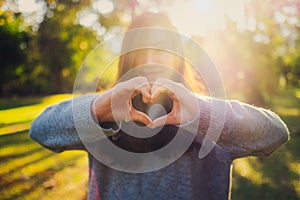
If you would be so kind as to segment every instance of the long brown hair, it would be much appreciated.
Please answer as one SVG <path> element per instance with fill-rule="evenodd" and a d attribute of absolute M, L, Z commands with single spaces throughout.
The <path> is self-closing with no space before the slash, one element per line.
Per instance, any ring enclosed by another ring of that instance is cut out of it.
<path fill-rule="evenodd" d="M 184 54 L 184 48 L 178 31 L 172 23 L 167 15 L 160 13 L 145 12 L 133 19 L 127 30 L 129 32 L 136 29 L 149 28 L 156 28 L 165 30 L 170 32 L 166 41 L 167 49 L 171 49 L 170 53 L 175 57 L 176 61 L 176 66 L 172 66 L 177 70 L 177 73 L 172 77 L 173 81 L 180 82 L 187 86 L 195 92 L 206 94 L 208 93 L 204 82 L 200 75 L 196 71 L 193 66 L 186 62 L 183 56 Z M 118 74 L 116 79 L 116 83 L 119 82 L 124 74 L 136 67 L 135 62 L 136 57 L 137 53 L 141 52 L 146 49 L 139 49 L 132 51 L 126 52 L 126 48 L 136 42 L 137 42 L 137 38 L 128 37 L 125 33 L 122 44 L 122 49 L 121 54 L 119 58 L 118 69 Z M 163 51 L 165 50 L 159 49 L 155 49 L 158 51 Z M 143 39 L 144 36 L 137 36 Z M 177 51 L 177 54 L 173 53 Z"/>
<path fill-rule="evenodd" d="M 133 137 L 121 131 L 119 134 L 119 139 L 111 139 L 113 143 L 122 148 L 123 149 L 133 152 L 149 152 L 154 151 L 161 148 L 170 142 L 176 134 L 178 128 L 175 126 L 165 126 L 162 131 L 151 137 L 147 138 L 139 138 Z M 176 52 L 181 52 L 181 56 L 183 53 L 183 45 L 181 41 L 180 35 L 177 30 L 172 24 L 169 18 L 165 14 L 161 13 L 156 13 L 146 12 L 136 17 L 132 22 L 128 28 L 128 32 L 135 29 L 146 28 L 159 28 L 172 31 L 174 33 L 171 38 L 166 38 L 168 39 L 167 44 L 171 49 L 175 49 Z M 119 82 L 123 75 L 129 71 L 136 67 L 135 64 L 135 60 L 138 52 L 143 51 L 143 49 L 138 49 L 130 52 L 126 52 L 127 46 L 135 42 L 135 38 L 129 37 L 125 34 L 122 45 L 122 52 L 119 59 L 118 72 L 117 78 L 116 82 Z M 186 85 L 186 83 L 183 77 L 189 77 L 189 80 L 196 81 L 193 86 L 193 91 L 198 91 L 199 86 L 203 86 L 202 79 L 196 78 L 190 78 L 194 76 L 192 68 L 188 69 L 188 65 L 183 58 L 177 55 L 178 59 L 177 66 L 174 67 L 181 76 L 176 76 L 172 77 L 174 81 L 180 82 Z M 146 110 L 144 105 L 142 105 L 141 97 L 136 96 L 139 98 L 132 99 L 133 106 L 144 112 Z M 165 108 L 170 111 L 173 106 L 172 101 L 165 103 Z M 144 37 L 143 35 L 138 37 Z"/>

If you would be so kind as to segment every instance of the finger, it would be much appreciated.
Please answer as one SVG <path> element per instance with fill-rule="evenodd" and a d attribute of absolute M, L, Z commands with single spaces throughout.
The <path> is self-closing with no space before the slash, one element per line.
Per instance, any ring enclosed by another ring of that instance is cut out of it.
<path fill-rule="evenodd" d="M 175 82 L 169 79 L 164 78 L 160 78 L 156 80 L 154 84 L 156 87 L 161 86 L 162 86 L 168 89 L 169 91 L 168 95 L 174 100 L 177 99 L 177 100 L 181 100 L 185 98 L 186 96 L 191 94 L 192 92 L 187 89 L 182 83 Z M 153 89 L 152 87 L 152 94 L 154 90 L 156 90 L 155 86 Z"/>
<path fill-rule="evenodd" d="M 142 87 L 137 90 L 139 92 L 142 94 L 142 99 L 144 103 L 149 103 L 151 98 L 151 90 L 150 85 L 146 85 Z"/>
<path fill-rule="evenodd" d="M 152 123 L 152 120 L 145 114 L 141 112 L 134 109 L 132 109 L 131 113 L 130 111 L 131 120 L 141 122 L 145 124 L 146 125 L 148 125 Z"/>
<path fill-rule="evenodd" d="M 151 103 L 154 103 L 160 95 L 165 93 L 166 94 L 173 100 L 177 100 L 176 96 L 175 95 L 172 91 L 167 88 L 163 86 L 154 86 L 156 87 L 152 88 L 151 95 Z"/>
<path fill-rule="evenodd" d="M 122 89 L 127 92 L 131 91 L 133 92 L 137 89 L 141 87 L 146 86 L 150 88 L 150 83 L 149 85 L 148 81 L 146 77 L 138 76 L 140 77 L 137 77 L 130 79 L 129 80 L 118 83 L 117 86 L 118 86 Z"/>
<path fill-rule="evenodd" d="M 168 79 L 164 78 L 158 78 L 154 83 L 153 85 L 155 89 L 156 86 L 163 86 L 170 89 L 168 90 L 172 90 L 171 91 L 176 89 L 176 87 L 177 83 Z"/>
<path fill-rule="evenodd" d="M 164 126 L 167 119 L 167 115 L 163 116 L 154 120 L 150 125 L 151 128 L 155 128 L 160 126 Z"/>
<path fill-rule="evenodd" d="M 150 125 L 151 128 L 155 128 L 161 126 L 173 124 L 176 124 L 176 120 L 175 119 L 172 115 L 173 114 L 168 114 L 154 120 Z"/>
<path fill-rule="evenodd" d="M 147 86 L 143 87 L 142 87 L 135 90 L 131 96 L 130 99 L 133 99 L 136 95 L 140 94 L 142 95 L 142 99 L 144 103 L 149 103 L 151 98 L 151 88 Z"/>
<path fill-rule="evenodd" d="M 131 97 L 132 98 L 134 98 L 138 93 L 142 94 L 142 99 L 144 103 L 148 103 L 150 102 L 151 94 L 151 87 L 148 81 L 145 77 L 136 77 L 132 83 L 133 85 L 134 83 L 135 90 Z"/>
<path fill-rule="evenodd" d="M 179 88 L 178 89 L 179 84 L 175 82 L 165 78 L 159 78 L 154 82 L 151 93 L 153 94 L 155 90 L 162 88 L 162 87 L 166 89 L 165 92 L 166 93 L 171 96 L 175 96 L 174 95 Z"/>
<path fill-rule="evenodd" d="M 166 93 L 167 93 L 167 92 L 166 88 L 159 86 L 153 86 L 152 90 L 151 91 L 151 103 L 154 103 L 161 94 Z"/>

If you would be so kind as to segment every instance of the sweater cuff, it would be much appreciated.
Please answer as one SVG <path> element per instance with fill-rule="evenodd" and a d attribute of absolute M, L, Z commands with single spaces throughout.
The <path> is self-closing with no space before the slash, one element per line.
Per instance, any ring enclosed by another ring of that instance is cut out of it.
<path fill-rule="evenodd" d="M 118 132 L 121 128 L 121 123 L 120 121 L 116 122 L 99 122 L 96 115 L 95 114 L 92 110 L 93 108 L 93 103 L 96 98 L 97 97 L 93 98 L 90 104 L 91 107 L 90 108 L 92 117 L 95 122 L 96 123 L 101 127 L 103 131 L 107 132 L 110 131 L 114 132 L 114 134 Z"/>
<path fill-rule="evenodd" d="M 79 136 L 83 143 L 84 142 L 90 142 L 106 138 L 107 137 L 111 136 L 118 132 L 120 129 L 120 123 L 116 125 L 115 123 L 113 127 L 100 126 L 98 121 L 94 119 L 92 112 L 92 104 L 93 100 L 97 97 L 96 93 L 91 95 L 87 95 L 75 98 L 72 101 L 73 116 L 74 122 L 75 127 Z"/>

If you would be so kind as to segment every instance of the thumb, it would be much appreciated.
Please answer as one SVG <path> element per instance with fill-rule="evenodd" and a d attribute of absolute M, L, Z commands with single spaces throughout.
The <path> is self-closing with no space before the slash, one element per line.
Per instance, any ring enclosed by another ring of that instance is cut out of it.
<path fill-rule="evenodd" d="M 173 124 L 177 121 L 175 119 L 171 114 L 170 112 L 168 115 L 165 115 L 154 120 L 150 125 L 151 128 L 155 128 L 161 126 L 172 124 Z"/>
<path fill-rule="evenodd" d="M 131 113 L 130 117 L 131 115 L 131 120 L 141 122 L 145 124 L 146 125 L 148 125 L 152 123 L 152 121 L 145 113 L 138 111 L 134 109 L 134 111 L 133 109 Z"/>

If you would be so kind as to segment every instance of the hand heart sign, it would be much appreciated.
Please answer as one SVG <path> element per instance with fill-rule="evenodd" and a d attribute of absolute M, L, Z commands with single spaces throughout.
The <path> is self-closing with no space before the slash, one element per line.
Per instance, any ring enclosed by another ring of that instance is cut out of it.
<path fill-rule="evenodd" d="M 162 78 L 157 79 L 151 86 L 146 78 L 142 77 L 137 77 L 117 84 L 113 91 L 111 106 L 112 116 L 114 121 L 127 121 L 126 118 L 141 124 L 144 124 L 152 128 L 167 125 L 177 125 L 185 123 L 194 119 L 199 114 L 197 101 L 192 92 L 187 89 L 183 84 L 174 82 L 170 80 Z"/>
<path fill-rule="evenodd" d="M 160 117 L 161 117 L 168 114 L 172 111 L 173 107 L 173 100 L 166 94 L 161 94 L 155 101 L 147 103 L 144 103 L 142 100 L 142 96 L 143 95 L 139 94 L 138 95 L 131 99 L 131 103 L 132 107 L 138 111 L 145 113 L 152 121 L 154 121 Z"/>

